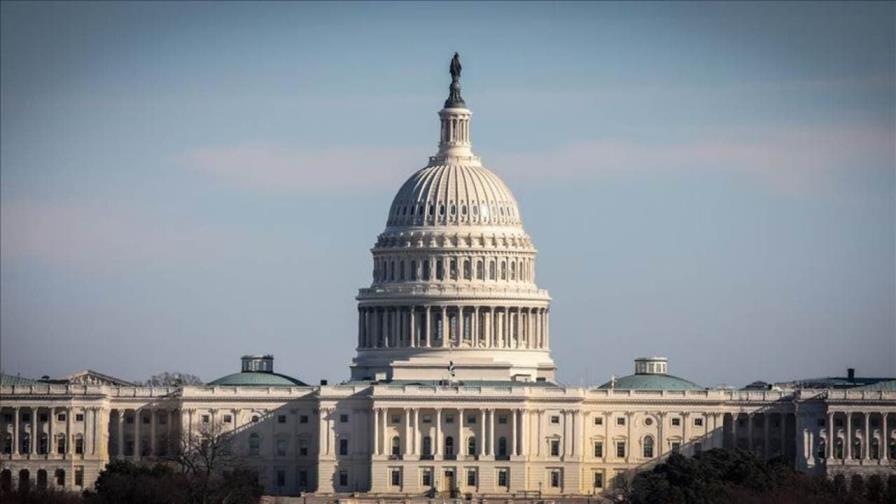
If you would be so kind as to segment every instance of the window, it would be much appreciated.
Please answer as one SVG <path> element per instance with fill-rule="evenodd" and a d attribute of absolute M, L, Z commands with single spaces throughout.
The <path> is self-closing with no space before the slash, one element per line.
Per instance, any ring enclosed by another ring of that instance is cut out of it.
<path fill-rule="evenodd" d="M 467 424 L 475 424 L 477 423 L 477 419 L 475 414 L 472 414 L 467 416 Z"/>
<path fill-rule="evenodd" d="M 276 472 L 276 484 L 278 487 L 282 487 L 286 485 L 286 479 L 285 470 L 281 469 L 277 469 Z"/>
<path fill-rule="evenodd" d="M 391 471 L 391 485 L 394 486 L 400 486 L 401 484 L 401 473 L 400 469 L 394 467 Z"/>
<path fill-rule="evenodd" d="M 471 436 L 468 440 L 467 454 L 471 456 L 477 455 L 476 454 L 476 450 L 477 446 L 475 437 Z"/>
<path fill-rule="evenodd" d="M 48 415 L 45 413 L 40 413 L 38 419 L 41 422 L 47 422 L 48 420 Z"/>
<path fill-rule="evenodd" d="M 125 420 L 126 424 L 132 424 L 134 423 L 134 419 L 132 415 L 126 415 L 126 416 Z"/>
<path fill-rule="evenodd" d="M 455 259 L 451 259 L 449 264 L 450 278 L 455 281 L 458 277 L 458 269 L 457 260 Z"/>
<path fill-rule="evenodd" d="M 423 263 L 423 280 L 427 281 L 430 280 L 430 264 L 428 261 L 424 262 Z"/>
<path fill-rule="evenodd" d="M 210 421 L 210 416 L 208 415 L 202 415 L 201 418 L 202 423 L 209 423 Z"/>
<path fill-rule="evenodd" d="M 507 454 L 507 441 L 505 437 L 500 437 L 498 440 L 498 456 L 505 457 Z"/>
<path fill-rule="evenodd" d="M 643 446 L 643 458 L 653 458 L 654 454 L 654 439 L 650 436 L 644 437 Z"/>
<path fill-rule="evenodd" d="M 232 418 L 231 415 L 224 415 L 223 418 L 223 422 L 226 423 L 230 423 L 232 422 Z"/>
<path fill-rule="evenodd" d="M 465 260 L 464 262 L 463 271 L 464 279 L 466 280 L 470 280 L 472 275 L 472 273 L 471 264 L 469 260 Z"/>
<path fill-rule="evenodd" d="M 489 279 L 492 280 L 496 280 L 496 272 L 495 261 L 491 261 L 489 264 Z"/>
<path fill-rule="evenodd" d="M 84 471 L 83 467 L 75 467 L 75 471 L 74 482 L 75 486 L 83 487 L 84 485 L 83 478 L 84 480 Z"/>
<path fill-rule="evenodd" d="M 560 452 L 560 444 L 559 440 L 555 439 L 551 439 L 553 440 L 550 440 L 550 452 L 551 456 L 558 456 L 560 455 L 559 450 Z"/>
<path fill-rule="evenodd" d="M 446 414 L 445 417 L 445 422 L 446 424 L 450 424 L 454 423 L 454 415 L 452 414 Z"/>
<path fill-rule="evenodd" d="M 75 444 L 74 446 L 76 455 L 77 454 L 83 454 L 84 452 L 84 442 L 83 437 L 79 436 L 75 438 Z"/>
<path fill-rule="evenodd" d="M 593 487 L 596 488 L 603 488 L 603 473 L 601 473 L 597 472 L 593 474 Z"/>
<path fill-rule="evenodd" d="M 702 427 L 704 423 L 702 417 L 697 417 L 695 418 L 694 419 L 694 424 L 695 426 Z"/>
<path fill-rule="evenodd" d="M 349 421 L 349 415 L 347 414 L 340 414 L 339 419 L 340 423 L 348 423 Z"/>
<path fill-rule="evenodd" d="M 560 422 L 560 417 L 556 415 L 552 415 L 550 418 L 550 422 L 553 424 L 559 424 Z"/>
<path fill-rule="evenodd" d="M 250 455 L 256 455 L 259 453 L 260 441 L 260 436 L 256 433 L 251 433 L 248 440 L 249 446 L 249 451 Z"/>
<path fill-rule="evenodd" d="M 285 424 L 287 419 L 286 420 L 286 415 L 278 415 L 277 420 L 277 422 L 281 424 Z"/>
<path fill-rule="evenodd" d="M 594 418 L 594 425 L 603 425 L 603 417 L 601 416 Z"/>
<path fill-rule="evenodd" d="M 308 482 L 308 474 L 307 470 L 298 470 L 298 485 L 301 490 L 307 488 Z"/>
<path fill-rule="evenodd" d="M 57 440 L 57 453 L 60 454 L 65 454 L 66 452 L 66 440 L 65 436 L 60 436 Z"/>
<path fill-rule="evenodd" d="M 391 441 L 391 454 L 396 457 L 400 455 L 400 439 L 398 436 L 394 436 Z"/>
<path fill-rule="evenodd" d="M 259 420 L 259 416 L 257 415 L 253 415 L 251 419 L 251 420 L 253 423 L 257 423 Z"/>
<path fill-rule="evenodd" d="M 622 416 L 618 417 L 617 418 L 617 425 L 620 426 L 624 426 L 626 422 L 626 421 L 625 417 L 620 417 Z"/>
<path fill-rule="evenodd" d="M 55 472 L 56 485 L 59 486 L 64 486 L 65 484 L 65 471 L 62 469 L 57 469 Z"/>
<path fill-rule="evenodd" d="M 151 424 L 150 423 L 150 417 L 141 415 L 141 418 L 142 424 L 147 425 Z"/>
<path fill-rule="evenodd" d="M 444 267 L 442 261 L 438 260 L 437 259 L 436 266 L 436 279 L 439 280 L 443 280 L 444 278 Z"/>
<path fill-rule="evenodd" d="M 421 473 L 422 477 L 421 480 L 422 486 L 427 487 L 432 487 L 432 469 L 424 468 Z"/>
<path fill-rule="evenodd" d="M 509 487 L 509 470 L 505 468 L 501 468 L 503 469 L 498 469 L 497 474 L 497 483 L 499 487 Z"/>
<path fill-rule="evenodd" d="M 647 417 L 644 421 L 645 425 L 650 426 L 653 424 L 653 419 L 649 417 Z"/>
<path fill-rule="evenodd" d="M 339 455 L 344 456 L 348 455 L 348 449 L 349 445 L 348 444 L 348 439 L 342 438 L 339 441 Z"/>
<path fill-rule="evenodd" d="M 560 486 L 560 471 L 558 470 L 552 470 L 550 473 L 550 486 L 553 488 L 559 488 Z"/>
<path fill-rule="evenodd" d="M 432 421 L 432 419 L 430 415 L 423 415 L 422 422 L 423 423 L 431 423 Z"/>
<path fill-rule="evenodd" d="M 679 452 L 681 444 L 680 442 L 673 442 L 671 443 L 672 451 L 675 452 Z"/>
<path fill-rule="evenodd" d="M 601 441 L 598 441 L 594 442 L 594 457 L 598 458 L 602 458 L 603 456 L 603 442 Z"/>
<path fill-rule="evenodd" d="M 619 458 L 625 458 L 626 454 L 626 445 L 625 441 L 617 441 L 616 446 L 616 457 Z"/>
<path fill-rule="evenodd" d="M 346 470 L 340 470 L 339 475 L 339 485 L 343 487 L 348 486 L 348 474 Z"/>
<path fill-rule="evenodd" d="M 299 441 L 299 455 L 302 456 L 307 456 L 308 454 L 308 440 L 305 438 L 300 438 Z"/>
<path fill-rule="evenodd" d="M 484 279 L 484 264 L 481 260 L 477 262 L 476 279 Z"/>
<path fill-rule="evenodd" d="M 453 456 L 454 454 L 454 440 L 452 436 L 447 436 L 445 439 L 445 452 L 446 456 Z"/>
<path fill-rule="evenodd" d="M 399 424 L 401 423 L 401 419 L 400 415 L 393 415 L 391 418 L 392 425 L 393 424 Z"/>
<path fill-rule="evenodd" d="M 700 442 L 695 442 L 693 446 L 694 452 L 694 454 L 698 454 L 702 452 L 702 443 Z"/>
<path fill-rule="evenodd" d="M 507 424 L 508 419 L 507 416 L 508 415 L 499 415 L 498 418 L 498 423 L 501 424 Z"/>
<path fill-rule="evenodd" d="M 309 418 L 308 415 L 300 415 L 299 422 L 301 424 L 306 424 L 309 422 Z"/>
<path fill-rule="evenodd" d="M 432 456 L 432 444 L 430 436 L 424 436 L 422 440 L 422 456 Z"/>
<path fill-rule="evenodd" d="M 284 438 L 279 438 L 276 442 L 276 450 L 278 456 L 286 456 L 288 448 L 288 439 Z"/>
<path fill-rule="evenodd" d="M 29 413 L 26 413 L 22 414 L 22 421 L 25 422 L 30 422 L 31 418 L 31 416 Z"/>
<path fill-rule="evenodd" d="M 681 422 L 681 419 L 678 417 L 675 417 L 671 418 L 671 425 L 674 426 L 680 426 Z"/>
<path fill-rule="evenodd" d="M 476 484 L 477 478 L 477 473 L 475 469 L 468 469 L 467 474 L 467 486 L 470 487 L 475 487 L 477 483 Z"/>
<path fill-rule="evenodd" d="M 6 423 L 11 423 L 13 419 L 13 415 L 8 413 L 4 413 L 6 414 L 3 414 L 3 421 Z"/>

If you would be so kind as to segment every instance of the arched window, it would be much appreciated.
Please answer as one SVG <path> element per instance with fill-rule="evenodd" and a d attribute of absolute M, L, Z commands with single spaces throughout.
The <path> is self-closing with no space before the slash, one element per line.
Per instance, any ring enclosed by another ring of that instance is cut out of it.
<path fill-rule="evenodd" d="M 18 490 L 21 492 L 26 492 L 30 487 L 30 473 L 27 469 L 23 469 L 19 471 L 19 475 Z"/>
<path fill-rule="evenodd" d="M 471 263 L 469 259 L 465 260 L 464 261 L 464 279 L 466 280 L 470 280 L 472 275 Z"/>
<path fill-rule="evenodd" d="M 458 269 L 457 260 L 455 259 L 451 259 L 449 264 L 450 274 L 450 278 L 455 281 L 458 277 Z"/>
<path fill-rule="evenodd" d="M 484 264 L 482 260 L 478 260 L 477 262 L 476 275 L 476 279 L 480 280 L 484 279 Z"/>
<path fill-rule="evenodd" d="M 47 488 L 48 478 L 47 471 L 43 469 L 39 469 L 37 472 L 37 487 L 42 489 Z"/>
<path fill-rule="evenodd" d="M 501 280 L 507 280 L 507 266 L 506 261 L 502 261 L 501 264 Z"/>
<path fill-rule="evenodd" d="M 436 279 L 439 280 L 443 280 L 444 278 L 444 268 L 443 263 L 441 260 L 437 260 L 436 265 Z"/>
<path fill-rule="evenodd" d="M 260 435 L 257 433 L 252 433 L 249 435 L 248 446 L 250 455 L 256 455 L 259 453 L 260 445 Z"/>
<path fill-rule="evenodd" d="M 425 281 L 429 281 L 430 279 L 430 263 L 428 260 L 423 262 L 423 280 Z"/>
<path fill-rule="evenodd" d="M 432 456 L 432 441 L 430 436 L 424 436 L 422 440 L 422 455 L 427 456 Z"/>
<path fill-rule="evenodd" d="M 417 263 L 414 259 L 411 262 L 410 278 L 412 281 L 416 281 L 418 276 L 417 273 Z"/>
<path fill-rule="evenodd" d="M 49 440 L 47 434 L 43 433 L 44 434 L 40 434 L 38 446 L 38 454 L 45 454 L 49 453 Z"/>
<path fill-rule="evenodd" d="M 452 436 L 446 436 L 445 441 L 445 454 L 448 456 L 453 456 L 454 454 L 454 440 Z"/>
<path fill-rule="evenodd" d="M 12 489 L 12 475 L 11 470 L 7 469 L 3 469 L 0 473 L 0 492 L 10 492 Z"/>
<path fill-rule="evenodd" d="M 881 458 L 879 442 L 877 438 L 872 438 L 871 443 L 871 447 L 870 458 L 875 459 L 879 459 Z"/>
<path fill-rule="evenodd" d="M 65 485 L 65 470 L 60 468 L 61 469 L 56 469 L 55 473 L 55 477 L 56 485 L 62 487 L 66 486 Z"/>
<path fill-rule="evenodd" d="M 498 440 L 498 446 L 497 455 L 503 457 L 507 455 L 507 439 L 504 437 L 500 437 Z"/>
<path fill-rule="evenodd" d="M 512 261 L 510 265 L 510 280 L 512 281 L 516 280 L 516 262 Z"/>
<path fill-rule="evenodd" d="M 400 443 L 400 439 L 398 436 L 394 436 L 391 441 L 391 454 L 396 457 L 400 455 L 401 446 Z"/>
<path fill-rule="evenodd" d="M 405 261 L 401 260 L 399 264 L 399 280 L 404 282 L 405 278 Z"/>
<path fill-rule="evenodd" d="M 844 453 L 843 440 L 839 438 L 835 440 L 835 458 L 838 459 L 843 459 L 844 457 Z"/>
<path fill-rule="evenodd" d="M 643 446 L 643 458 L 653 458 L 654 454 L 654 439 L 650 436 L 644 437 Z"/>
<path fill-rule="evenodd" d="M 496 280 L 496 264 L 494 260 L 491 260 L 489 264 L 489 279 L 492 280 Z"/>
<path fill-rule="evenodd" d="M 467 455 L 474 456 L 476 455 L 477 448 L 476 439 L 473 435 L 468 440 L 467 451 Z"/>
<path fill-rule="evenodd" d="M 390 281 L 394 281 L 395 279 L 395 274 L 396 264 L 394 260 L 392 260 L 390 264 L 390 276 L 389 274 Z"/>

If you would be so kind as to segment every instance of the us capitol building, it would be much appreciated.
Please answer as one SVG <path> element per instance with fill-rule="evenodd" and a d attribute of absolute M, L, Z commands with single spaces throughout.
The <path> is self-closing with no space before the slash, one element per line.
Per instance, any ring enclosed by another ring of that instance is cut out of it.
<path fill-rule="evenodd" d="M 500 498 L 571 495 L 608 495 L 618 477 L 650 467 L 675 450 L 688 455 L 718 447 L 751 449 L 764 458 L 783 456 L 802 472 L 838 473 L 896 472 L 896 379 L 848 376 L 733 389 L 707 388 L 670 374 L 669 363 L 662 357 L 636 358 L 633 373 L 598 386 L 569 387 L 555 381 L 556 366 L 551 356 L 550 296 L 536 285 L 536 251 L 512 192 L 471 150 L 471 114 L 459 92 L 460 62 L 455 54 L 449 97 L 440 111 L 440 140 L 437 153 L 399 188 L 389 210 L 385 228 L 373 245 L 372 283 L 358 292 L 357 350 L 348 382 L 313 386 L 274 371 L 272 356 L 244 356 L 240 372 L 198 386 L 144 387 L 88 370 L 57 380 L 32 380 L 4 374 L 0 391 L 0 483 L 13 487 L 26 484 L 89 489 L 110 459 L 150 463 L 169 458 L 185 439 L 212 430 L 227 438 L 232 451 L 257 468 L 268 494 L 356 494 L 387 498 L 448 492 Z"/>

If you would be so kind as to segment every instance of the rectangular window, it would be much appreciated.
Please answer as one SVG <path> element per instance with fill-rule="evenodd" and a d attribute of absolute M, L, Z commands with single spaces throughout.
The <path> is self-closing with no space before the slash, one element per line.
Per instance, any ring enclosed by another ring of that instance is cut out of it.
<path fill-rule="evenodd" d="M 299 440 L 299 455 L 303 456 L 307 456 L 308 454 L 308 440 L 303 438 Z"/>
<path fill-rule="evenodd" d="M 202 415 L 201 418 L 202 423 L 209 423 L 210 421 L 210 416 L 208 415 Z"/>
<path fill-rule="evenodd" d="M 84 487 L 84 471 L 83 467 L 76 467 L 74 475 L 74 482 L 75 486 Z"/>
<path fill-rule="evenodd" d="M 603 456 L 603 442 L 601 441 L 596 441 L 594 444 L 594 457 L 598 458 L 602 458 Z"/>
<path fill-rule="evenodd" d="M 150 423 L 150 417 L 148 416 L 143 416 L 141 415 L 142 424 L 147 425 L 151 424 Z"/>
<path fill-rule="evenodd" d="M 349 415 L 347 414 L 340 414 L 339 419 L 340 423 L 348 423 L 349 421 Z"/>
<path fill-rule="evenodd" d="M 38 419 L 41 422 L 47 422 L 48 420 L 48 415 L 44 413 L 40 413 Z"/>
<path fill-rule="evenodd" d="M 65 437 L 59 437 L 57 441 L 57 453 L 60 454 L 65 454 L 66 448 L 66 441 Z"/>
<path fill-rule="evenodd" d="M 344 487 L 348 486 L 348 475 L 347 471 L 343 470 L 342 469 L 339 473 L 339 486 Z"/>
<path fill-rule="evenodd" d="M 401 473 L 400 469 L 395 468 L 391 470 L 391 485 L 394 486 L 400 486 L 401 484 Z"/>
<path fill-rule="evenodd" d="M 594 488 L 603 488 L 603 473 L 596 472 L 593 476 L 593 484 Z"/>
<path fill-rule="evenodd" d="M 300 415 L 300 416 L 299 420 L 300 424 L 307 424 L 309 421 L 309 419 L 308 415 Z"/>
<path fill-rule="evenodd" d="M 431 423 L 432 421 L 432 419 L 430 415 L 423 415 L 422 419 L 422 423 Z"/>
<path fill-rule="evenodd" d="M 454 423 L 454 415 L 452 414 L 446 414 L 445 416 L 445 420 L 446 424 L 450 424 Z"/>
<path fill-rule="evenodd" d="M 476 424 L 476 421 L 477 419 L 475 414 L 473 414 L 467 416 L 467 424 Z"/>
<path fill-rule="evenodd" d="M 224 415 L 223 418 L 224 423 L 231 423 L 232 421 L 232 419 L 231 415 Z"/>
<path fill-rule="evenodd" d="M 348 440 L 344 438 L 339 440 L 339 455 L 343 456 L 348 455 Z"/>
<path fill-rule="evenodd" d="M 550 484 L 552 488 L 559 488 L 560 486 L 560 471 L 558 470 L 552 470 L 550 474 Z"/>
<path fill-rule="evenodd" d="M 57 415 L 57 420 L 61 422 L 61 421 L 65 421 L 66 417 L 66 414 L 64 413 L 60 413 L 58 414 Z"/>
<path fill-rule="evenodd" d="M 678 452 L 680 449 L 681 443 L 679 442 L 673 442 L 671 443 L 672 451 L 674 452 Z"/>
<path fill-rule="evenodd" d="M 276 444 L 276 450 L 278 456 L 286 456 L 288 449 L 288 439 L 283 438 L 277 439 Z"/>
<path fill-rule="evenodd" d="M 594 418 L 594 425 L 599 425 L 597 426 L 603 425 L 603 417 L 601 416 L 599 416 Z"/>
<path fill-rule="evenodd" d="M 499 415 L 498 418 L 498 423 L 501 424 L 507 424 L 508 419 L 506 415 Z"/>
<path fill-rule="evenodd" d="M 401 416 L 399 415 L 393 415 L 392 418 L 392 424 L 400 424 L 401 422 Z"/>
<path fill-rule="evenodd" d="M 75 453 L 78 454 L 83 454 L 84 452 L 84 443 L 83 438 L 79 437 L 75 439 Z"/>
<path fill-rule="evenodd" d="M 308 474 L 307 470 L 298 470 L 298 485 L 300 489 L 305 489 L 308 484 Z"/>
<path fill-rule="evenodd" d="M 693 446 L 694 452 L 694 454 L 698 454 L 702 452 L 702 443 L 700 442 L 695 442 Z"/>
<path fill-rule="evenodd" d="M 277 422 L 281 424 L 285 424 L 287 419 L 286 415 L 278 415 L 277 420 Z"/>
<path fill-rule="evenodd" d="M 618 441 L 616 444 L 616 454 L 617 458 L 625 458 L 626 454 L 626 445 L 625 441 Z"/>
<path fill-rule="evenodd" d="M 422 469 L 422 486 L 427 487 L 432 487 L 432 470 L 428 468 Z"/>
<path fill-rule="evenodd" d="M 559 440 L 553 439 L 551 440 L 550 441 L 550 452 L 551 456 L 559 456 L 559 451 L 560 445 Z"/>
<path fill-rule="evenodd" d="M 674 426 L 680 426 L 680 420 L 682 420 L 678 417 L 673 417 L 671 420 L 671 425 Z"/>
<path fill-rule="evenodd" d="M 624 426 L 625 424 L 625 417 L 617 417 L 617 425 L 620 426 Z"/>
<path fill-rule="evenodd" d="M 702 417 L 697 417 L 695 418 L 694 419 L 694 425 L 698 427 L 702 427 L 704 423 Z"/>
<path fill-rule="evenodd" d="M 560 417 L 556 415 L 552 415 L 550 418 L 550 422 L 553 424 L 559 424 L 560 422 Z"/>
<path fill-rule="evenodd" d="M 281 469 L 277 469 L 276 476 L 276 482 L 277 486 L 282 487 L 286 485 L 286 479 L 285 470 Z"/>
<path fill-rule="evenodd" d="M 498 469 L 497 474 L 497 483 L 499 487 L 509 487 L 509 470 L 505 468 L 501 468 L 503 469 Z"/>
<path fill-rule="evenodd" d="M 475 487 L 477 478 L 476 479 L 477 474 L 475 469 L 469 469 L 467 472 L 467 486 L 470 487 Z"/>
<path fill-rule="evenodd" d="M 80 413 L 79 413 L 75 415 L 75 421 L 78 422 L 83 422 L 84 420 L 84 414 Z"/>

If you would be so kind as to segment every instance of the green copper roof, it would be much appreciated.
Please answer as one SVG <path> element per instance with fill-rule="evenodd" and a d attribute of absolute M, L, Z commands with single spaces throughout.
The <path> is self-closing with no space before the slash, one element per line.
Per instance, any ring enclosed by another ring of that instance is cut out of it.
<path fill-rule="evenodd" d="M 853 390 L 883 391 L 892 391 L 896 392 L 896 378 L 891 380 L 885 380 L 870 384 L 854 388 Z"/>
<path fill-rule="evenodd" d="M 42 383 L 41 381 L 24 377 L 0 373 L 0 386 L 13 386 L 30 385 Z"/>
<path fill-rule="evenodd" d="M 701 390 L 705 388 L 688 380 L 674 376 L 665 374 L 633 374 L 616 379 L 615 384 L 612 388 L 616 389 L 631 390 Z M 607 382 L 598 388 L 607 389 L 611 388 L 611 382 Z"/>
<path fill-rule="evenodd" d="M 241 372 L 225 376 L 208 383 L 211 386 L 307 386 L 306 384 L 294 378 L 277 373 L 265 372 Z"/>

